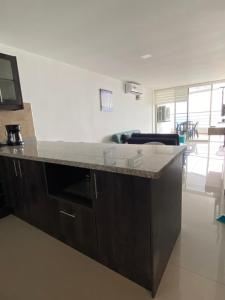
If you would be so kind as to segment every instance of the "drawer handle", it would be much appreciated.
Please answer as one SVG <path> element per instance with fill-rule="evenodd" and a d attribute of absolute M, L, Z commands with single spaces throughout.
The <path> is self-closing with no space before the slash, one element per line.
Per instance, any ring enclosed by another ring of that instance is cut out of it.
<path fill-rule="evenodd" d="M 70 214 L 63 210 L 58 211 L 62 214 L 75 219 L 76 217 L 76 215 Z"/>
<path fill-rule="evenodd" d="M 22 178 L 23 178 L 22 172 L 21 169 L 20 161 L 18 161 L 19 171 L 21 179 Z"/>
<path fill-rule="evenodd" d="M 94 172 L 94 184 L 95 196 L 96 200 L 98 197 L 98 193 L 97 184 L 96 175 Z"/>
<path fill-rule="evenodd" d="M 0 102 L 4 103 L 3 102 L 2 92 L 0 88 Z"/>
<path fill-rule="evenodd" d="M 16 178 L 18 175 L 16 165 L 15 160 L 13 160 L 14 170 Z"/>

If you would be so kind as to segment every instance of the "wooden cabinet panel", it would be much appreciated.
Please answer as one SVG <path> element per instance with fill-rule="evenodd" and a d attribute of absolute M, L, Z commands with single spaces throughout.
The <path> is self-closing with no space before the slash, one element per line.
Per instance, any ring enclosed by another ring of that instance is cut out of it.
<path fill-rule="evenodd" d="M 8 201 L 15 215 L 24 220 L 34 225 L 43 230 L 48 231 L 48 209 L 44 176 L 43 164 L 39 162 L 10 158 L 3 158 L 2 156 L 1 161 L 4 171 L 4 179 Z"/>
<path fill-rule="evenodd" d="M 12 212 L 11 209 L 12 206 L 8 196 L 8 189 L 6 179 L 7 170 L 5 168 L 5 159 L 0 157 L 0 218 L 6 216 Z"/>
<path fill-rule="evenodd" d="M 131 176 L 97 171 L 96 177 L 98 196 L 96 202 L 96 214 L 99 254 L 99 261 L 109 267 L 123 275 L 148 288 L 150 287 L 150 233 L 150 221 L 149 223 L 150 210 L 149 206 L 150 200 L 150 180 Z"/>
<path fill-rule="evenodd" d="M 56 237 L 76 249 L 89 256 L 95 258 L 97 254 L 97 243 L 96 232 L 95 217 L 92 209 L 86 208 L 69 201 L 61 200 L 51 199 L 51 202 L 55 202 L 55 225 Z"/>
<path fill-rule="evenodd" d="M 21 180 L 23 195 L 23 201 L 27 207 L 26 214 L 27 212 L 27 220 L 32 224 L 43 230 L 48 231 L 49 224 L 48 215 L 49 211 L 49 207 L 47 202 L 47 198 L 44 173 L 43 163 L 27 160 L 19 160 L 19 165 L 20 169 L 19 171 Z"/>
<path fill-rule="evenodd" d="M 5 187 L 6 188 L 7 198 L 8 203 L 11 207 L 16 215 L 24 219 L 27 214 L 26 212 L 27 208 L 26 203 L 23 201 L 22 196 L 23 195 L 22 190 L 21 180 L 19 172 L 18 161 L 17 159 L 2 157 L 1 160 L 2 169 L 4 170 L 4 174 L 3 178 Z"/>
<path fill-rule="evenodd" d="M 168 166 L 159 179 L 152 181 L 152 196 L 154 200 L 151 203 L 151 225 L 152 223 L 151 237 L 152 245 L 151 250 L 152 258 L 151 256 L 152 264 L 152 295 L 154 296 L 158 288 L 159 284 L 176 241 L 180 233 L 181 227 L 182 195 L 182 171 L 183 157 L 180 155 Z"/>

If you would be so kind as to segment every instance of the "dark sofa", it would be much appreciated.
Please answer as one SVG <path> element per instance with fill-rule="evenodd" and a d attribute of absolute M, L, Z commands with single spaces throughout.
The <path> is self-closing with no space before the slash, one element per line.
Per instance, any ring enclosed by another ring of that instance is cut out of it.
<path fill-rule="evenodd" d="M 158 142 L 167 145 L 179 145 L 179 135 L 177 134 L 165 134 L 145 133 L 141 133 L 140 130 L 129 130 L 131 131 L 126 131 L 115 134 L 112 137 L 112 141 L 116 143 L 121 143 L 138 144 L 142 144 L 154 142 Z"/>
<path fill-rule="evenodd" d="M 151 138 L 145 137 L 141 138 L 143 137 L 134 138 L 136 137 L 128 139 L 127 143 L 130 144 L 141 144 L 152 143 L 156 142 L 161 143 L 167 145 L 177 145 L 177 143 L 175 139 L 171 138 Z"/>
<path fill-rule="evenodd" d="M 153 142 L 158 142 L 162 143 L 166 145 L 179 145 L 179 135 L 177 134 L 158 134 L 140 133 L 133 133 L 129 139 L 127 140 L 128 144 L 141 144 Z"/>

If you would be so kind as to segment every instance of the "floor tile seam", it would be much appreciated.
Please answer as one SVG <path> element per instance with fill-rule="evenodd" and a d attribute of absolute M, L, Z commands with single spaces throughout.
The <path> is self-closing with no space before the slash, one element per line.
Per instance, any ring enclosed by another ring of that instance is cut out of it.
<path fill-rule="evenodd" d="M 174 266 L 177 268 L 182 269 L 180 270 L 185 270 L 186 272 L 191 273 L 200 277 L 208 280 L 218 284 L 222 286 L 225 286 L 225 283 L 223 283 L 214 279 L 210 278 L 199 273 L 191 270 L 190 269 L 183 266 L 175 263 L 173 262 L 169 262 L 168 266 L 169 265 Z"/>

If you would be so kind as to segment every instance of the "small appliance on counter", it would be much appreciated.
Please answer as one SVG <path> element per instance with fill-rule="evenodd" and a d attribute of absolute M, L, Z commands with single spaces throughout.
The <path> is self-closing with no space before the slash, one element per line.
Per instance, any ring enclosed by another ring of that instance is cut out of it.
<path fill-rule="evenodd" d="M 23 138 L 22 140 L 21 130 L 21 126 L 18 124 L 15 124 L 11 125 L 6 125 L 7 139 L 7 145 L 12 146 L 23 145 L 24 143 Z"/>

